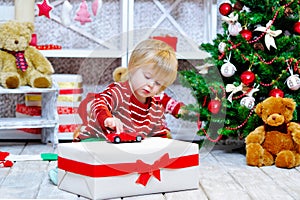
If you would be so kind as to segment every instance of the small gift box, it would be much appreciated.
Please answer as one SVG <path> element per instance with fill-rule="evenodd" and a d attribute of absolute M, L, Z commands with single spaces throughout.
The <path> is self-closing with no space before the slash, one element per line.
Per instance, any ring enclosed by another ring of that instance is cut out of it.
<path fill-rule="evenodd" d="M 165 36 L 154 36 L 153 39 L 161 40 L 162 41 L 168 44 L 169 45 L 176 51 L 177 43 L 177 39 L 178 41 L 177 37 L 172 37 L 167 35 Z"/>
<path fill-rule="evenodd" d="M 54 75 L 51 75 L 52 79 L 57 83 L 59 90 L 59 94 L 57 98 L 57 106 L 71 106 L 78 107 L 79 104 L 82 99 L 83 90 L 82 85 L 82 77 L 81 75 L 73 74 L 53 74 Z M 42 96 L 40 93 L 26 93 L 25 96 L 25 102 L 26 106 L 41 106 Z"/>
<path fill-rule="evenodd" d="M 73 193 L 92 199 L 103 199 L 136 195 L 193 189 L 198 188 L 199 182 L 199 148 L 197 144 L 164 138 L 156 138 L 147 138 L 139 142 L 115 144 L 104 141 L 96 142 L 62 143 L 58 145 L 58 188 Z"/>
<path fill-rule="evenodd" d="M 78 108 L 76 107 L 68 107 L 58 106 L 57 108 L 58 116 L 59 120 L 57 121 L 59 122 L 58 133 L 71 133 L 69 139 L 72 139 L 73 133 L 82 123 L 81 119 L 78 113 Z M 32 117 L 40 117 L 41 115 L 41 107 L 37 106 L 27 106 L 24 104 L 17 104 L 16 107 L 16 116 L 17 118 Z M 19 130 L 21 130 L 28 133 L 37 134 L 41 134 L 42 130 L 41 128 L 23 128 Z"/>

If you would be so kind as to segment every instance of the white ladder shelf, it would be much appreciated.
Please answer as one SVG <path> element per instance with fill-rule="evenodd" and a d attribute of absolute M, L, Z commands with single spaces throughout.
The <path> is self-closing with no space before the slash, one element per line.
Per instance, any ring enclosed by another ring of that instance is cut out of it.
<path fill-rule="evenodd" d="M 53 82 L 53 88 L 34 88 L 27 86 L 22 86 L 16 89 L 7 89 L 0 86 L 0 94 L 16 94 L 37 93 L 41 93 L 42 97 L 42 110 L 41 117 L 35 118 L 37 117 L 15 118 L 0 118 L 0 130 L 10 129 L 31 128 L 42 128 L 41 142 L 44 143 L 51 142 L 55 147 L 58 143 L 58 135 L 57 137 L 58 129 L 58 116 L 57 112 L 56 103 L 58 95 L 58 88 L 55 82 Z"/>

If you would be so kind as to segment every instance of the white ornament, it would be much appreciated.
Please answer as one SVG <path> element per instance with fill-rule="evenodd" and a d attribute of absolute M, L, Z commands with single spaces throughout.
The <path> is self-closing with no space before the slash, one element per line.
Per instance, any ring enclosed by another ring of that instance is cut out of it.
<path fill-rule="evenodd" d="M 249 97 L 251 96 L 247 96 L 243 98 L 242 97 L 242 101 L 241 99 L 240 105 L 247 107 L 248 109 L 252 109 L 254 107 L 255 103 L 255 98 L 251 97 L 253 96 Z"/>
<path fill-rule="evenodd" d="M 233 85 L 235 84 L 227 84 L 225 90 L 227 93 L 231 92 L 228 97 L 227 99 L 232 103 L 232 98 L 234 94 L 240 91 L 243 91 L 243 83 L 242 83 L 238 86 Z"/>
<path fill-rule="evenodd" d="M 227 16 L 223 16 L 222 19 L 224 21 L 229 25 L 228 28 L 229 34 L 233 36 L 237 36 L 242 29 L 241 25 L 238 21 L 238 14 L 237 14 L 232 13 Z"/>
<path fill-rule="evenodd" d="M 258 84 L 258 86 L 254 88 L 245 96 L 247 97 L 242 98 L 241 103 L 240 101 L 240 105 L 247 107 L 248 109 L 252 109 L 254 107 L 255 103 L 255 98 L 253 96 L 254 93 L 259 91 L 258 87 L 260 86 Z"/>
<path fill-rule="evenodd" d="M 212 64 L 206 63 L 203 65 L 199 66 L 195 66 L 195 67 L 198 71 L 199 74 L 207 74 L 210 67 L 215 66 Z"/>
<path fill-rule="evenodd" d="M 222 75 L 225 77 L 230 77 L 234 75 L 236 71 L 237 71 L 235 66 L 231 63 L 230 62 L 226 62 L 226 63 L 222 65 L 220 70 Z"/>
<path fill-rule="evenodd" d="M 229 34 L 233 36 L 237 36 L 240 32 L 242 29 L 241 24 L 238 22 L 234 23 L 236 24 L 230 24 L 228 28 Z"/>
<path fill-rule="evenodd" d="M 68 0 L 64 1 L 64 2 L 62 6 L 61 16 L 60 16 L 62 24 L 66 26 L 70 26 L 71 24 L 71 18 L 70 14 L 72 10 L 73 7 Z"/>
<path fill-rule="evenodd" d="M 298 74 L 294 75 L 290 75 L 292 76 L 288 77 L 286 81 L 287 85 L 289 88 L 290 89 L 295 91 L 299 89 L 300 87 L 300 79 Z"/>
<path fill-rule="evenodd" d="M 219 42 L 218 49 L 220 53 L 224 53 L 225 52 L 226 44 L 227 43 L 221 42 L 220 44 Z"/>
<path fill-rule="evenodd" d="M 266 31 L 267 27 L 271 26 L 272 22 L 271 19 L 266 25 L 266 27 L 258 27 L 253 31 L 257 31 L 266 32 L 265 36 L 265 40 L 266 48 L 267 46 L 268 50 L 270 50 L 270 46 L 273 46 L 276 50 L 277 48 L 275 42 L 274 37 L 276 37 L 282 33 L 282 30 L 278 30 L 274 31 L 275 30 L 270 30 L 270 28 L 267 30 Z"/>

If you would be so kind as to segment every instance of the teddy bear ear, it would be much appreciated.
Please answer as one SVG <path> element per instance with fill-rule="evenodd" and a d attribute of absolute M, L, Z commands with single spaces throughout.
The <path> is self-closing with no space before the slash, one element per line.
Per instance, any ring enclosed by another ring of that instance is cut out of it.
<path fill-rule="evenodd" d="M 127 67 L 125 67 L 119 66 L 121 67 L 117 67 L 113 72 L 113 80 L 116 82 L 123 82 L 127 80 L 128 79 L 127 75 L 128 77 L 128 71 Z"/>
<path fill-rule="evenodd" d="M 286 108 L 287 109 L 291 111 L 294 111 L 296 107 L 296 104 L 294 100 L 290 98 L 283 98 L 283 101 L 282 101 Z"/>
<path fill-rule="evenodd" d="M 24 22 L 25 26 L 33 33 L 34 33 L 34 24 L 31 22 Z"/>
<path fill-rule="evenodd" d="M 258 116 L 261 117 L 262 115 L 263 106 L 262 103 L 258 103 L 256 106 L 255 111 Z"/>

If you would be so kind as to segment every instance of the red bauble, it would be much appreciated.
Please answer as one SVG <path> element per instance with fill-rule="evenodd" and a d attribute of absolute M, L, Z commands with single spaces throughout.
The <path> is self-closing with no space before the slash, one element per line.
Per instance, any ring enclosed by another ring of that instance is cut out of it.
<path fill-rule="evenodd" d="M 215 100 L 211 100 L 208 105 L 208 109 L 211 113 L 216 114 L 220 111 L 221 107 L 221 101 L 218 99 L 213 99 Z"/>
<path fill-rule="evenodd" d="M 272 89 L 269 93 L 269 96 L 278 97 L 284 97 L 284 92 L 281 90 L 277 88 L 274 88 L 276 89 Z"/>
<path fill-rule="evenodd" d="M 229 3 L 222 3 L 219 8 L 219 13 L 220 11 L 221 15 L 225 16 L 229 15 L 232 11 L 232 5 Z"/>
<path fill-rule="evenodd" d="M 255 74 L 251 71 L 248 70 L 248 71 L 243 72 L 240 77 L 240 78 L 242 82 L 243 83 L 247 86 L 253 84 L 255 80 Z"/>
<path fill-rule="evenodd" d="M 245 40 L 250 41 L 252 38 L 252 32 L 251 31 L 247 29 L 244 29 L 240 31 L 240 33 Z"/>
<path fill-rule="evenodd" d="M 294 32 L 298 34 L 300 34 L 300 21 L 299 21 L 295 23 L 293 27 Z"/>

